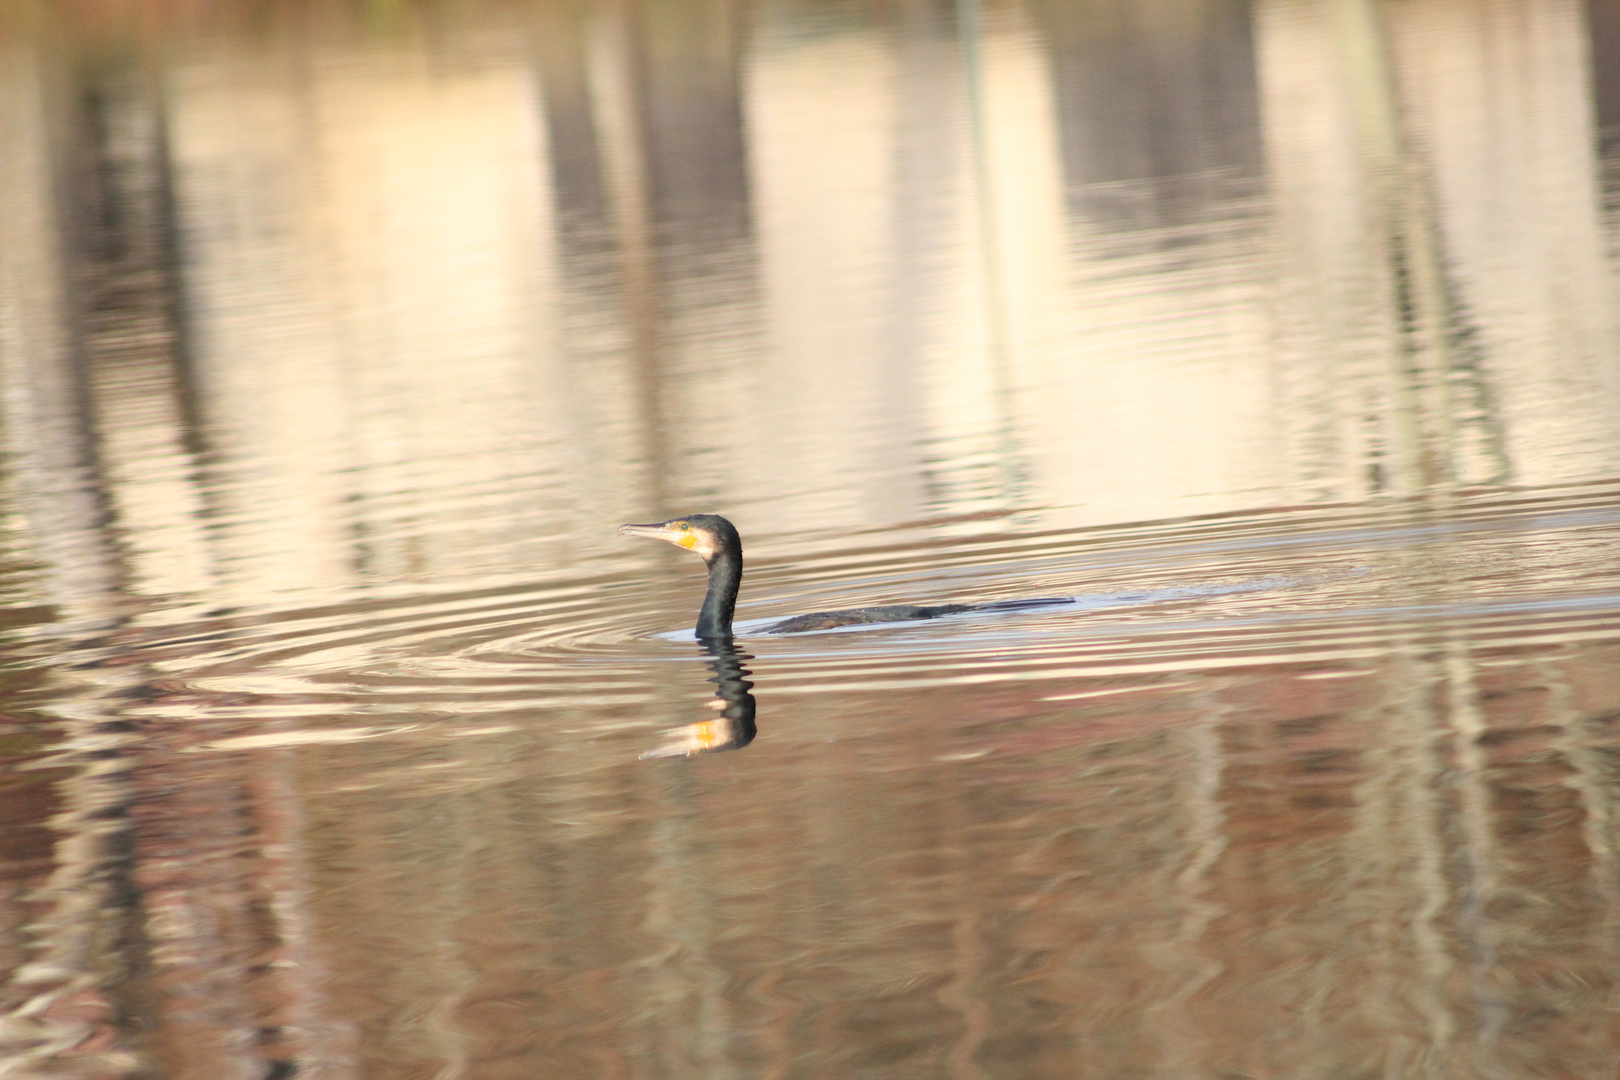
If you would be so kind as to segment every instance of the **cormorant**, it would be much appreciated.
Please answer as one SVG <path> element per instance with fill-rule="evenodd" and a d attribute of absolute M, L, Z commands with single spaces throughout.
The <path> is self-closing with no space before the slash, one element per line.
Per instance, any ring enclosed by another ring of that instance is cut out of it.
<path fill-rule="evenodd" d="M 742 550 L 740 536 L 730 521 L 715 514 L 694 514 L 654 524 L 627 524 L 619 527 L 618 534 L 653 538 L 670 542 L 700 555 L 708 569 L 708 586 L 696 626 L 696 636 L 701 639 L 729 637 L 734 610 L 742 574 Z M 828 629 L 850 625 L 909 621 L 979 610 L 1007 610 L 1073 602 L 1066 598 L 1005 601 L 987 604 L 951 604 L 927 606 L 901 604 L 818 612 L 791 617 L 764 628 L 763 633 L 789 633 Z"/>

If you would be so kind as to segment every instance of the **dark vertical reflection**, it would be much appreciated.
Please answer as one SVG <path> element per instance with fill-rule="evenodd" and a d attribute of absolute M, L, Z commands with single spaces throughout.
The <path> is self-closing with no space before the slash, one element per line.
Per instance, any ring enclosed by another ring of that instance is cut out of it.
<path fill-rule="evenodd" d="M 58 874 L 86 877 L 77 887 L 60 880 L 67 911 L 100 892 L 99 927 L 81 927 L 56 917 L 43 945 L 56 963 L 73 958 L 59 993 L 55 1028 L 86 1055 L 137 1050 L 171 1075 L 288 1075 L 310 1051 L 304 1019 L 316 1011 L 298 981 L 297 945 L 285 931 L 296 913 L 289 876 L 271 865 L 298 851 L 297 830 L 281 810 L 262 801 L 272 777 L 248 777 L 205 758 L 184 756 L 198 729 L 187 722 L 142 725 L 138 741 L 118 715 L 124 704 L 163 702 L 170 691 L 149 685 L 140 662 L 128 654 L 138 635 L 123 628 L 97 643 L 79 665 L 93 686 L 65 723 L 86 752 L 69 756 L 83 772 L 60 781 L 70 807 L 59 817 Z M 75 276 L 75 349 L 80 375 L 76 407 L 49 416 L 49 425 L 83 424 L 94 491 L 105 500 L 101 520 L 87 524 L 109 546 L 112 587 L 100 601 L 131 616 L 148 581 L 142 567 L 148 527 L 164 507 L 139 495 L 144 480 L 129 446 L 165 436 L 170 447 L 183 443 L 182 329 L 174 219 L 161 81 L 134 60 L 107 60 L 67 84 L 64 234 Z M 71 1033 L 74 1021 L 116 1014 L 131 1042 Z M 271 784 L 271 803 L 284 803 L 288 794 Z"/>
<path fill-rule="evenodd" d="M 570 53 L 574 46 L 584 51 L 592 112 L 589 128 L 595 135 L 598 168 L 605 198 L 605 224 L 615 259 L 620 312 L 631 379 L 635 389 L 635 423 L 647 500 L 661 512 L 671 512 L 669 494 L 669 441 L 667 427 L 667 334 L 652 196 L 653 180 L 648 159 L 648 110 L 643 31 L 637 7 L 629 0 L 616 0 L 600 5 L 582 21 L 565 8 L 561 20 L 566 29 L 560 39 Z M 590 207 L 592 200 L 580 193 L 581 181 L 589 179 L 589 170 L 575 169 L 557 176 L 559 193 L 567 192 L 565 205 Z M 568 94 L 548 107 L 554 114 L 583 104 L 576 94 Z M 585 118 L 576 114 L 568 119 L 574 135 L 586 129 Z M 576 166 L 584 156 L 576 141 L 572 156 Z M 565 90 L 569 61 L 564 59 L 562 71 Z"/>
<path fill-rule="evenodd" d="M 1491 180 L 1475 178 L 1490 158 L 1465 130 L 1503 122 L 1525 105 L 1519 85 L 1499 91 L 1505 101 L 1457 100 L 1437 90 L 1447 63 L 1425 44 L 1435 21 L 1465 25 L 1473 36 L 1456 35 L 1457 68 L 1490 63 L 1492 35 L 1512 32 L 1490 26 L 1478 7 L 1446 4 L 1394 5 L 1350 0 L 1320 8 L 1268 3 L 1262 22 L 1269 85 L 1268 112 L 1280 255 L 1285 264 L 1302 254 L 1316 264 L 1287 267 L 1300 289 L 1278 292 L 1282 317 L 1307 344 L 1282 375 L 1307 394 L 1342 393 L 1340 401 L 1300 410 L 1298 416 L 1342 414 L 1351 443 L 1361 444 L 1346 471 L 1372 492 L 1431 493 L 1468 485 L 1512 480 L 1505 442 L 1506 416 L 1486 360 L 1479 305 L 1488 309 L 1492 284 L 1476 256 L 1481 237 L 1457 235 L 1475 198 L 1491 196 Z M 1460 106 L 1472 122 L 1459 125 L 1450 111 Z M 1319 294 L 1293 314 L 1287 310 L 1314 291 Z M 1344 390 L 1359 381 L 1356 404 Z"/>
<path fill-rule="evenodd" d="M 101 456 L 122 456 L 108 445 L 116 432 L 148 424 L 174 427 L 174 444 L 189 479 L 195 486 L 194 457 L 202 446 L 190 369 L 182 286 L 180 237 L 161 75 L 151 70 L 132 68 L 98 72 L 86 89 L 80 149 L 86 160 L 77 174 L 94 182 L 73 185 L 79 201 L 85 315 L 83 348 Z M 143 525 L 110 509 L 116 527 L 129 533 Z M 115 460 L 101 462 L 102 473 L 125 463 Z M 108 481 L 97 488 L 110 493 L 119 485 Z"/>
<path fill-rule="evenodd" d="M 105 710 L 71 698 L 73 690 L 95 692 L 83 683 L 74 688 L 31 663 L 34 650 L 12 637 L 15 629 L 31 622 L 49 623 L 50 612 L 15 608 L 0 633 L 0 692 L 8 703 L 0 727 L 6 769 L 0 784 L 0 972 L 0 1065 L 22 1075 L 47 1075 L 58 1055 L 71 1054 L 88 1070 L 129 1068 L 131 1034 L 150 1018 L 131 985 L 145 973 L 141 927 L 130 892 L 131 852 L 127 817 L 131 799 L 125 755 L 126 729 Z M 85 743 L 99 744 L 99 752 L 85 752 Z"/>
<path fill-rule="evenodd" d="M 589 23 L 593 6 L 581 0 L 558 0 L 538 6 L 535 18 L 535 50 L 543 92 L 557 224 L 566 259 L 577 249 L 605 241 L 609 210 L 598 130 L 592 110 L 588 48 Z"/>
<path fill-rule="evenodd" d="M 747 45 L 746 9 L 727 0 L 624 0 L 634 20 L 642 64 L 642 147 L 659 301 L 667 317 L 666 402 L 670 458 L 663 463 L 684 504 L 728 487 L 727 452 L 735 452 L 750 418 L 735 389 L 753 365 L 759 301 L 747 148 L 744 140 L 741 65 Z"/>
<path fill-rule="evenodd" d="M 632 301 L 645 308 L 646 254 L 615 229 L 627 209 L 615 196 L 608 139 L 614 117 L 610 103 L 601 103 L 603 49 L 600 6 L 585 0 L 556 0 L 536 5 L 532 33 L 546 131 L 554 228 L 557 290 L 553 305 L 559 356 L 570 385 L 576 389 L 571 406 L 583 414 L 575 431 L 589 443 L 577 460 L 590 471 L 578 479 L 587 499 L 606 489 L 639 489 L 648 509 L 666 504 L 662 471 L 649 465 L 667 454 L 658 368 L 647 359 L 658 354 L 662 344 L 651 311 L 639 311 Z M 620 441 L 610 434 L 624 411 L 611 376 L 623 368 L 635 388 L 633 421 L 636 430 Z M 636 481 L 614 483 L 602 466 L 628 451 L 635 456 Z"/>
<path fill-rule="evenodd" d="M 1620 150 L 1620 0 L 1587 0 L 1587 16 L 1590 38 L 1591 67 L 1596 118 L 1604 151 L 1608 153 Z"/>
<path fill-rule="evenodd" d="M 565 288 L 572 298 L 565 316 L 586 331 L 606 292 L 616 296 L 624 350 L 636 392 L 636 427 L 647 492 L 646 510 L 677 511 L 675 493 L 693 483 L 689 455 L 711 448 L 714 430 L 704 430 L 705 395 L 680 385 L 676 373 L 687 336 L 732 337 L 738 312 L 752 305 L 754 262 L 739 77 L 743 30 L 735 6 L 715 0 L 683 0 L 674 4 L 618 0 L 598 5 L 563 3 L 543 7 L 538 29 Z M 587 349 L 584 332 L 570 342 Z"/>
<path fill-rule="evenodd" d="M 751 225 L 739 79 L 740 57 L 745 46 L 738 7 L 727 0 L 630 0 L 630 15 L 636 22 L 644 69 L 644 137 L 655 225 L 660 239 L 678 247 L 685 257 L 723 254 L 749 236 Z"/>
<path fill-rule="evenodd" d="M 1586 8 L 1590 42 L 1590 63 L 1595 116 L 1598 131 L 1604 215 L 1609 228 L 1611 253 L 1620 254 L 1620 0 L 1588 0 Z"/>
<path fill-rule="evenodd" d="M 1393 405 L 1393 435 L 1384 481 L 1394 488 L 1442 495 L 1465 479 L 1499 483 L 1510 479 L 1501 441 L 1501 423 L 1477 344 L 1477 331 L 1462 300 L 1432 178 L 1433 162 L 1424 160 L 1413 131 L 1414 110 L 1405 89 L 1397 46 L 1399 12 L 1387 12 L 1373 2 L 1348 4 L 1336 25 L 1362 145 L 1363 165 L 1381 256 L 1386 260 L 1395 337 L 1389 356 Z M 1465 458 L 1475 448 L 1485 463 L 1483 476 L 1471 477 Z"/>
<path fill-rule="evenodd" d="M 82 193 L 97 186 L 100 116 L 92 105 L 97 81 L 63 59 L 70 43 L 0 30 L 0 191 L 0 379 L 5 452 L 0 467 L 8 523 L 5 536 L 31 565 L 25 593 L 52 606 L 43 610 L 14 595 L 11 566 L 0 580 L 0 700 L 4 701 L 3 741 L 7 751 L 0 794 L 6 816 L 1 913 L 9 928 L 0 1001 L 0 1049 L 6 1070 L 41 1074 L 61 1052 L 75 1052 L 86 1070 L 129 1068 L 127 1032 L 143 1019 L 128 987 L 140 970 L 139 927 L 130 898 L 128 731 L 116 718 L 113 697 L 129 680 L 83 670 L 120 622 L 119 587 L 127 575 L 104 527 L 109 509 L 99 485 L 85 331 L 95 287 L 84 271 L 91 223 Z M 44 623 L 35 634 L 12 636 L 32 622 Z M 41 14 L 21 4 L 15 14 Z M 30 527 L 13 534 L 18 518 Z"/>
<path fill-rule="evenodd" d="M 1250 7 L 1248 0 L 1110 0 L 1081 4 L 1033 0 L 1032 11 L 1051 49 L 1054 92 L 1069 214 L 1096 220 L 1111 231 L 1151 229 L 1204 219 L 1235 194 L 1243 194 L 1264 172 Z"/>

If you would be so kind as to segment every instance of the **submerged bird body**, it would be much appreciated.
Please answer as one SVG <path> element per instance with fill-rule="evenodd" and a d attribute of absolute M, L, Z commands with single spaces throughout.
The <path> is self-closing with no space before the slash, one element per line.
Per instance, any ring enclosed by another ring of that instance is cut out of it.
<path fill-rule="evenodd" d="M 771 625 L 765 632 L 772 633 L 788 633 L 830 629 L 843 626 L 922 620 L 974 610 L 977 606 L 964 604 L 949 604 L 934 606 L 902 605 L 886 605 L 863 608 L 815 612 L 791 617 Z"/>
<path fill-rule="evenodd" d="M 653 524 L 620 526 L 619 534 L 664 540 L 697 553 L 708 567 L 708 586 L 696 628 L 696 636 L 705 639 L 729 636 L 742 572 L 741 538 L 729 520 L 714 514 L 697 514 Z M 901 604 L 808 613 L 791 617 L 764 628 L 763 633 L 794 633 L 857 625 L 921 620 L 972 611 L 1019 609 L 1071 602 L 1066 598 L 995 602 L 988 604 L 950 604 L 931 606 Z"/>

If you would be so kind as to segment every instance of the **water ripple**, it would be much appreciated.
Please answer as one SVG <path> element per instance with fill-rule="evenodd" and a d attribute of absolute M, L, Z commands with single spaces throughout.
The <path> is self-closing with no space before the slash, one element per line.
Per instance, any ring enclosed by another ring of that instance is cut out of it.
<path fill-rule="evenodd" d="M 1444 511 L 1414 506 L 1321 508 L 1129 527 L 888 543 L 880 535 L 859 548 L 793 551 L 766 537 L 751 565 L 736 627 L 763 692 L 793 694 L 1086 677 L 1283 663 L 1341 662 L 1465 638 L 1475 649 L 1620 637 L 1620 506 L 1607 489 L 1557 497 L 1533 495 L 1465 501 Z M 378 715 L 494 716 L 569 705 L 629 707 L 702 688 L 657 672 L 703 661 L 684 625 L 702 592 L 702 571 L 695 561 L 649 563 L 626 558 L 571 578 L 278 611 L 224 615 L 148 630 L 140 648 L 167 687 L 161 707 L 173 709 L 177 690 L 208 696 L 211 706 L 237 718 L 303 718 L 356 739 L 376 737 Z M 851 627 L 817 634 L 760 635 L 758 629 L 793 611 L 886 602 L 990 601 L 1060 595 L 1071 602 L 1031 611 L 977 612 L 920 623 Z M 247 747 L 242 734 L 214 745 Z"/>

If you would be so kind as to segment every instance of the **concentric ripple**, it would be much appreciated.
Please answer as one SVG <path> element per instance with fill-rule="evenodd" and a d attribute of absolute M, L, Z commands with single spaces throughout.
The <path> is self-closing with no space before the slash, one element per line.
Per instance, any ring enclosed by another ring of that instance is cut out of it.
<path fill-rule="evenodd" d="M 1443 507 L 1417 503 L 1308 509 L 1117 528 L 1023 533 L 940 540 L 921 527 L 836 550 L 797 550 L 766 537 L 752 545 L 737 629 L 760 693 L 786 695 L 1008 681 L 1057 681 L 1098 676 L 1282 663 L 1345 663 L 1391 651 L 1463 642 L 1478 649 L 1620 637 L 1620 494 L 1610 485 L 1568 491 L 1471 498 Z M 138 651 L 166 691 L 147 707 L 173 710 L 181 697 L 220 718 L 289 720 L 294 731 L 338 725 L 366 736 L 380 723 L 465 723 L 582 709 L 637 725 L 650 701 L 695 700 L 707 693 L 705 658 L 685 629 L 704 587 L 698 562 L 649 557 L 641 549 L 587 566 L 575 578 L 369 598 L 314 608 L 225 614 L 143 632 Z M 976 612 L 925 622 L 782 636 L 758 634 L 771 620 L 800 611 L 892 602 L 992 601 L 1036 596 L 1069 598 L 1068 603 L 1027 611 Z"/>

